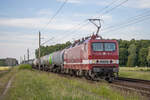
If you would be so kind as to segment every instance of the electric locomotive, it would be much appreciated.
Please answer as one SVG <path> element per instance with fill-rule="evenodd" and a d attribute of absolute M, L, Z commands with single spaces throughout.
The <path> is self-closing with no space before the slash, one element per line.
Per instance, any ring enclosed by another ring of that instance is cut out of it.
<path fill-rule="evenodd" d="M 34 62 L 33 66 L 36 68 L 38 68 L 40 62 L 40 69 L 53 72 L 62 73 L 79 76 L 83 76 L 87 78 L 88 79 L 97 80 L 104 79 L 110 82 L 111 82 L 116 78 L 114 77 L 118 77 L 119 67 L 119 50 L 117 40 L 115 40 L 103 39 L 100 35 L 99 37 L 98 33 L 101 26 L 100 24 L 99 26 L 94 23 L 94 21 L 101 21 L 98 19 L 90 19 L 90 20 L 98 29 L 95 35 L 93 34 L 92 36 L 84 38 L 80 40 L 74 42 L 71 46 L 60 51 L 54 52 L 39 59 L 35 59 Z"/>

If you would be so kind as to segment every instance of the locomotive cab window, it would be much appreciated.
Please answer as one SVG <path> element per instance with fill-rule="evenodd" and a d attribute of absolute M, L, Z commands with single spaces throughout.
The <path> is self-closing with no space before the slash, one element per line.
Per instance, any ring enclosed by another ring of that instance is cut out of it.
<path fill-rule="evenodd" d="M 104 43 L 105 52 L 106 51 L 115 51 L 116 47 L 115 43 Z"/>
<path fill-rule="evenodd" d="M 103 51 L 104 47 L 103 49 L 103 43 L 97 42 L 98 43 L 94 42 L 96 43 L 92 43 L 92 47 L 93 51 Z"/>
<path fill-rule="evenodd" d="M 92 50 L 95 51 L 115 51 L 116 49 L 116 44 L 114 43 L 105 43 L 99 42 L 96 42 L 92 43 Z"/>

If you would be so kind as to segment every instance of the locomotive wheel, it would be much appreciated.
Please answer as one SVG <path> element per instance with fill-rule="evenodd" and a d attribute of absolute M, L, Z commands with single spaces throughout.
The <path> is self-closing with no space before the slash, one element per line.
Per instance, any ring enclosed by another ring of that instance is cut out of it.
<path fill-rule="evenodd" d="M 89 80 L 91 80 L 91 78 L 89 74 L 89 71 L 86 71 L 85 74 L 85 78 Z"/>

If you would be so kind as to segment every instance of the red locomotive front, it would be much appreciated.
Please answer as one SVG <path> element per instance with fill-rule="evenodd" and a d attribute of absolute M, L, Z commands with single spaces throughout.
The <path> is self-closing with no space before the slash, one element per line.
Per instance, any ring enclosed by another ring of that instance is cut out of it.
<path fill-rule="evenodd" d="M 118 44 L 116 40 L 109 40 L 101 39 L 97 39 L 97 37 L 93 35 L 94 36 L 90 38 L 81 43 L 82 42 L 77 43 L 76 45 L 69 48 L 70 49 L 65 50 L 64 59 L 64 68 L 66 68 L 74 70 L 76 73 L 76 71 L 88 76 L 94 79 L 99 78 L 104 78 L 110 80 L 111 80 L 115 77 L 115 73 L 117 73 L 116 75 L 118 74 L 119 58 L 118 48 Z"/>

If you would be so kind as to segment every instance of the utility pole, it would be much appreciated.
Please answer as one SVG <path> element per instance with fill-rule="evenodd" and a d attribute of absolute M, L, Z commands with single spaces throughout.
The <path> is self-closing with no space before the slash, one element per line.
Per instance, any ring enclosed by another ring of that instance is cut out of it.
<path fill-rule="evenodd" d="M 40 54 L 41 42 L 41 34 L 39 30 L 39 71 L 40 69 L 41 63 Z"/>
<path fill-rule="evenodd" d="M 29 63 L 29 49 L 27 49 L 27 57 Z"/>
<path fill-rule="evenodd" d="M 22 62 L 22 57 L 20 55 L 20 65 Z"/>
<path fill-rule="evenodd" d="M 25 54 L 24 56 L 24 65 L 25 63 Z"/>

